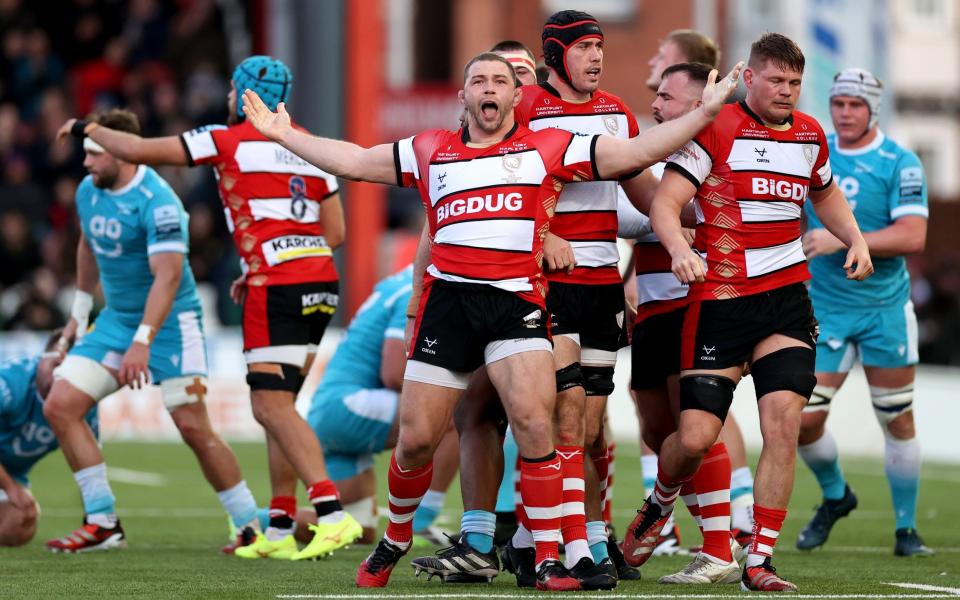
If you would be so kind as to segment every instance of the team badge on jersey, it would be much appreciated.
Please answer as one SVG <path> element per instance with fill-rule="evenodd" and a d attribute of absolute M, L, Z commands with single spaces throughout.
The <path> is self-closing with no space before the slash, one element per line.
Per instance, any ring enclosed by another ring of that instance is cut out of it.
<path fill-rule="evenodd" d="M 603 125 L 609 133 L 611 135 L 616 136 L 619 130 L 619 124 L 616 117 L 611 115 L 607 115 L 602 118 Z"/>

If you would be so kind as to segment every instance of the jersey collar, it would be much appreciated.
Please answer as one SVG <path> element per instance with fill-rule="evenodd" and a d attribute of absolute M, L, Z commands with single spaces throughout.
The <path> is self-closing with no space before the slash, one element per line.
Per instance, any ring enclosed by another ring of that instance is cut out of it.
<path fill-rule="evenodd" d="M 134 175 L 128 183 L 121 188 L 116 190 L 102 190 L 107 194 L 111 196 L 120 196 L 125 194 L 141 183 L 146 173 L 146 165 L 139 165 Z"/>
<path fill-rule="evenodd" d="M 744 111 L 761 125 L 765 127 L 768 127 L 765 122 L 762 118 L 752 111 L 745 101 L 746 100 L 742 100 L 738 103 Z M 793 114 L 791 113 L 783 122 L 773 125 L 780 125 L 780 126 L 793 124 Z"/>
<path fill-rule="evenodd" d="M 462 144 L 467 145 L 471 141 L 469 135 L 468 126 L 464 125 L 461 129 L 461 133 L 460 137 Z M 512 137 L 519 127 L 519 123 L 515 122 L 513 126 L 502 139 L 501 142 L 505 141 L 511 137 Z"/>
<path fill-rule="evenodd" d="M 878 149 L 885 141 L 885 135 L 881 130 L 877 130 L 877 135 L 873 141 L 867 145 L 859 148 L 851 149 L 841 149 L 838 140 L 834 149 L 837 154 L 851 156 L 862 155 Z"/>

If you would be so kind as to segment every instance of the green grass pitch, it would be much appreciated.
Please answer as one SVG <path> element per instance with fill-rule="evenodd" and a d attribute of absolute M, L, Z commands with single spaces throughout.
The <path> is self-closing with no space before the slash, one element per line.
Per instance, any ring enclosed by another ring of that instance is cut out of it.
<path fill-rule="evenodd" d="M 127 550 L 73 556 L 51 554 L 42 549 L 45 540 L 66 534 L 81 523 L 80 497 L 60 454 L 45 458 L 32 475 L 32 488 L 43 509 L 38 534 L 27 547 L 0 550 L 0 598 L 222 598 L 331 597 L 354 594 L 400 596 L 443 595 L 496 598 L 527 595 L 533 592 L 518 590 L 511 575 L 503 574 L 490 585 L 458 586 L 414 578 L 407 558 L 400 562 L 386 591 L 357 590 L 352 583 L 356 567 L 369 549 L 356 546 L 320 562 L 247 561 L 218 555 L 218 548 L 227 541 L 226 519 L 187 448 L 175 443 L 106 443 L 106 459 L 111 467 L 157 474 L 165 481 L 130 482 L 129 472 L 112 482 L 129 545 Z M 798 585 L 802 596 L 890 597 L 960 597 L 960 465 L 925 464 L 920 503 L 919 532 L 938 553 L 934 558 L 904 559 L 892 556 L 893 526 L 889 495 L 880 461 L 847 460 L 843 463 L 861 506 L 837 525 L 826 548 L 803 554 L 792 548 L 797 534 L 820 499 L 816 483 L 804 467 L 799 469 L 792 504 L 774 559 L 779 571 Z M 685 557 L 653 558 L 643 569 L 643 581 L 622 583 L 614 592 L 597 594 L 617 597 L 680 596 L 704 598 L 738 594 L 738 586 L 665 587 L 655 583 L 660 575 L 678 570 L 690 559 Z M 615 487 L 615 522 L 621 532 L 643 498 L 636 448 L 622 443 L 618 451 Z M 269 495 L 264 447 L 258 443 L 233 444 L 256 497 L 265 503 Z M 459 495 L 456 481 L 440 525 L 453 532 L 459 524 Z M 686 545 L 699 544 L 699 535 L 683 508 L 677 509 Z M 934 587 L 900 588 L 890 582 Z M 380 459 L 379 474 L 385 473 L 386 453 Z M 385 486 L 382 480 L 380 506 L 384 505 Z M 432 551 L 415 549 L 410 556 Z"/>

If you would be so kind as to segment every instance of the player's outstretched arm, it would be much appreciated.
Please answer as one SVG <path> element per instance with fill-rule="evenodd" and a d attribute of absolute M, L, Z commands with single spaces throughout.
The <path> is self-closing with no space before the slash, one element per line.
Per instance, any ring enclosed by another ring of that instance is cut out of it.
<path fill-rule="evenodd" d="M 346 141 L 318 137 L 294 128 L 284 103 L 278 103 L 277 112 L 271 111 L 254 91 L 247 89 L 243 97 L 243 109 L 247 119 L 262 135 L 280 144 L 303 159 L 328 173 L 351 180 L 398 185 L 392 144 L 382 144 L 368 149 Z"/>
<path fill-rule="evenodd" d="M 78 137 L 89 137 L 112 155 L 121 160 L 136 164 L 185 166 L 189 164 L 187 155 L 180 138 L 176 135 L 157 138 L 146 138 L 127 132 L 118 131 L 101 126 L 97 123 L 70 119 L 58 130 L 57 139 L 63 139 L 72 134 Z"/>
<path fill-rule="evenodd" d="M 703 259 L 690 246 L 689 242 L 684 235 L 681 223 L 681 213 L 697 190 L 691 182 L 677 172 L 667 169 L 658 188 L 651 208 L 650 219 L 654 231 L 671 256 L 672 260 L 671 270 L 681 283 L 704 282 L 706 271 Z"/>
<path fill-rule="evenodd" d="M 809 196 L 815 208 L 817 215 L 828 231 L 843 243 L 848 249 L 844 268 L 848 279 L 863 280 L 870 276 L 874 271 L 869 249 L 846 199 L 834 180 L 826 189 L 816 191 L 810 190 Z"/>
<path fill-rule="evenodd" d="M 600 178 L 609 179 L 647 167 L 658 162 L 681 147 L 689 141 L 715 118 L 736 88 L 743 62 L 739 62 L 727 76 L 718 82 L 716 70 L 711 71 L 702 95 L 702 105 L 679 118 L 662 123 L 628 140 L 601 135 L 597 140 L 595 151 L 595 159 Z"/>

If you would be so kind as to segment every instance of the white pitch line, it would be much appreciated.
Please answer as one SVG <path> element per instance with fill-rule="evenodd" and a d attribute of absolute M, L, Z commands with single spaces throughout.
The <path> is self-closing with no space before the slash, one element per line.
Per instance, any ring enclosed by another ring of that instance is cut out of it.
<path fill-rule="evenodd" d="M 386 598 L 409 600 L 424 598 L 437 599 L 463 599 L 472 598 L 499 599 L 515 599 L 522 596 L 515 594 L 464 593 L 435 594 L 286 594 L 276 595 L 275 598 L 286 600 L 304 600 L 308 599 L 331 600 L 347 600 L 351 599 L 372 600 Z M 947 599 L 956 598 L 955 594 L 786 594 L 766 593 L 763 598 L 787 598 L 797 600 L 807 599 L 816 600 L 832 598 L 865 600 L 924 599 Z M 718 600 L 738 597 L 738 594 L 604 594 L 573 594 L 565 593 L 562 598 L 574 600 L 619 599 L 675 599 Z"/>
<path fill-rule="evenodd" d="M 107 474 L 108 479 L 119 482 L 124 483 L 154 487 L 160 487 L 167 484 L 167 479 L 162 475 L 155 473 L 115 467 L 107 467 Z"/>
<path fill-rule="evenodd" d="M 929 592 L 942 592 L 956 596 L 960 596 L 960 588 L 956 588 L 943 586 L 938 586 L 923 584 L 896 582 L 884 582 L 885 584 L 902 588 L 911 589 L 916 589 Z"/>

